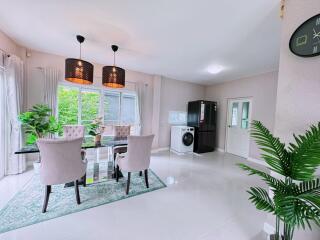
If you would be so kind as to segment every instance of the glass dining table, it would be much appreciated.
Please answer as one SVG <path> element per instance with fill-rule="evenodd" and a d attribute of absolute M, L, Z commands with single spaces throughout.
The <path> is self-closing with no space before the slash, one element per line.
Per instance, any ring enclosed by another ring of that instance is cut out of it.
<path fill-rule="evenodd" d="M 123 146 L 127 145 L 128 142 L 126 136 L 125 138 L 121 137 L 108 136 L 104 136 L 101 138 L 101 142 L 98 144 L 95 143 L 93 137 L 85 137 L 82 145 L 82 149 L 98 148 L 109 147 L 119 146 Z M 32 144 L 34 145 L 27 145 L 22 147 L 22 148 L 15 151 L 15 154 L 22 154 L 33 153 L 37 153 L 40 151 L 39 150 L 36 144 Z"/>
<path fill-rule="evenodd" d="M 96 144 L 93 137 L 85 137 L 82 145 L 82 149 L 86 150 L 87 149 L 96 149 L 97 153 L 97 158 L 93 161 L 88 161 L 87 169 L 87 173 L 86 184 L 91 184 L 106 180 L 111 178 L 115 178 L 115 174 L 114 161 L 109 161 L 109 157 L 107 160 L 100 160 L 98 156 L 98 151 L 102 148 L 111 148 L 115 147 L 126 146 L 128 142 L 127 138 L 110 136 L 103 136 L 100 143 Z M 33 145 L 28 145 L 24 146 L 16 151 L 15 150 L 15 154 L 20 154 L 39 153 L 39 150 L 36 144 Z M 73 185 L 73 183 L 69 183 L 71 184 L 66 184 L 66 187 Z M 120 172 L 120 176 L 122 175 Z M 113 153 L 112 158 L 113 160 Z"/>

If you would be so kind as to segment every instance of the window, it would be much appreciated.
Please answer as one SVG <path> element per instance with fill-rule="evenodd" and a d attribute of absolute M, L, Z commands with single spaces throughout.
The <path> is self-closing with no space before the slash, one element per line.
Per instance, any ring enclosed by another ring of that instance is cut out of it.
<path fill-rule="evenodd" d="M 104 123 L 107 125 L 112 125 L 120 123 L 120 94 L 119 92 L 115 92 L 107 91 L 109 92 L 104 92 Z"/>
<path fill-rule="evenodd" d="M 76 87 L 71 87 L 63 85 L 58 85 L 58 118 L 59 122 L 63 125 L 75 125 L 80 124 L 85 125 L 91 122 L 95 118 L 100 115 L 99 114 L 100 96 L 100 92 L 96 90 L 87 89 Z M 58 134 L 62 135 L 62 131 Z"/>
<path fill-rule="evenodd" d="M 104 91 L 104 101 L 103 99 L 104 105 L 103 104 L 104 112 L 104 123 L 107 125 L 113 125 L 117 124 L 132 125 L 136 124 L 137 114 L 137 99 L 135 93 L 125 93 L 113 91 Z"/>
<path fill-rule="evenodd" d="M 113 125 L 120 124 L 133 125 L 137 123 L 137 112 L 138 114 L 137 105 L 138 107 L 136 93 L 129 92 L 109 90 L 62 85 L 58 85 L 58 116 L 59 122 L 63 125 L 71 124 L 70 125 L 80 124 L 85 125 L 91 122 L 95 118 L 99 116 L 103 116 L 104 125 Z"/>
<path fill-rule="evenodd" d="M 78 105 L 79 101 L 79 88 L 72 87 L 68 87 L 61 85 L 59 86 L 58 87 L 58 116 L 59 122 L 63 125 L 68 125 L 66 124 L 74 125 L 78 124 L 78 113 L 79 109 Z"/>
<path fill-rule="evenodd" d="M 243 102 L 242 105 L 242 112 L 241 127 L 243 129 L 248 129 L 249 125 L 249 102 Z"/>
<path fill-rule="evenodd" d="M 136 96 L 134 95 L 126 94 L 122 94 L 121 106 L 121 120 L 122 124 L 128 125 L 132 124 L 131 125 L 136 123 Z"/>
<path fill-rule="evenodd" d="M 169 114 L 169 118 L 168 120 L 169 124 L 173 124 L 175 125 L 179 124 L 186 125 L 187 123 L 187 113 L 183 111 L 170 111 Z"/>
<path fill-rule="evenodd" d="M 85 125 L 88 124 L 94 119 L 99 116 L 100 96 L 100 95 L 99 91 L 94 90 L 82 89 L 81 92 L 81 125 Z"/>
<path fill-rule="evenodd" d="M 238 102 L 234 102 L 233 104 L 232 102 L 232 111 L 231 122 L 231 126 L 233 127 L 238 125 Z"/>

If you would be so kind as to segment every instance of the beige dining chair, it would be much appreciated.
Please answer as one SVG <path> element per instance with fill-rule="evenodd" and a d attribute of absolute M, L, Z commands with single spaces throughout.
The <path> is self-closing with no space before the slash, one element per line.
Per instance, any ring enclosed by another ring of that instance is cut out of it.
<path fill-rule="evenodd" d="M 128 172 L 126 192 L 127 195 L 129 192 L 130 184 L 131 172 L 140 172 L 144 171 L 146 187 L 149 188 L 148 177 L 148 169 L 150 164 L 150 160 L 152 143 L 154 135 L 150 135 L 146 136 L 128 136 L 128 149 L 126 154 L 117 154 L 116 163 L 116 180 L 118 183 L 119 177 L 119 171 L 122 170 Z"/>
<path fill-rule="evenodd" d="M 82 125 L 64 125 L 63 128 L 63 137 L 67 139 L 81 138 L 81 137 L 83 138 L 85 134 L 85 127 Z"/>
<path fill-rule="evenodd" d="M 113 136 L 116 138 L 125 138 L 129 136 L 130 135 L 131 127 L 130 125 L 124 126 L 118 125 L 120 126 L 114 126 L 113 129 Z M 119 154 L 127 152 L 127 145 L 122 145 L 120 146 L 115 146 L 112 148 L 113 156 L 114 164 L 116 159 L 117 154 Z M 114 169 L 114 171 L 116 171 L 115 167 Z M 115 164 L 113 165 L 115 166 Z"/>
<path fill-rule="evenodd" d="M 129 126 L 114 126 L 114 130 L 113 133 L 114 137 L 119 138 L 125 138 L 129 136 L 130 134 L 130 132 L 131 126 L 127 125 Z M 124 153 L 127 152 L 127 146 L 117 146 L 113 148 L 114 159 L 115 161 L 116 155 L 116 154 L 120 153 Z"/>
<path fill-rule="evenodd" d="M 74 139 L 39 139 L 37 143 L 40 153 L 41 158 L 40 173 L 40 178 L 41 182 L 45 185 L 45 197 L 42 212 L 45 213 L 47 209 L 50 194 L 52 185 L 74 182 L 77 203 L 80 204 L 80 197 L 79 193 L 78 180 L 84 176 L 86 172 L 87 163 L 81 159 L 81 146 L 84 138 L 76 138 Z"/>
<path fill-rule="evenodd" d="M 63 136 L 66 140 L 67 139 L 84 138 L 85 134 L 85 126 L 81 125 L 64 125 L 63 128 Z M 83 160 L 86 160 L 86 151 L 83 149 L 81 149 L 81 155 Z M 85 185 L 86 187 L 86 176 L 85 174 L 81 180 L 84 187 Z"/>

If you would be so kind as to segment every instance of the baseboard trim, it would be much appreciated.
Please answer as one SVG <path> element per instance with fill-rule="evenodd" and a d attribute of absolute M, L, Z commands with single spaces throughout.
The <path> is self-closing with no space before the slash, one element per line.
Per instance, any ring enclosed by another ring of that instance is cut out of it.
<path fill-rule="evenodd" d="M 200 157 L 204 156 L 203 155 L 198 153 L 193 152 L 194 155 Z"/>
<path fill-rule="evenodd" d="M 267 164 L 263 161 L 255 158 L 249 157 L 248 156 L 247 160 L 254 163 L 264 166 L 267 166 Z"/>
<path fill-rule="evenodd" d="M 33 164 L 34 160 L 27 159 L 26 162 L 26 167 L 28 168 L 29 167 L 33 167 Z"/>
<path fill-rule="evenodd" d="M 225 150 L 224 148 L 217 148 L 215 149 L 219 152 L 223 152 L 224 154 Z"/>
<path fill-rule="evenodd" d="M 275 228 L 271 225 L 269 223 L 265 222 L 264 224 L 264 228 L 263 229 L 266 234 L 268 234 L 268 236 L 269 236 L 275 233 Z"/>
<path fill-rule="evenodd" d="M 164 151 L 168 151 L 169 149 L 169 147 L 162 147 L 164 148 L 159 148 L 153 149 L 152 148 L 151 153 L 156 153 Z"/>

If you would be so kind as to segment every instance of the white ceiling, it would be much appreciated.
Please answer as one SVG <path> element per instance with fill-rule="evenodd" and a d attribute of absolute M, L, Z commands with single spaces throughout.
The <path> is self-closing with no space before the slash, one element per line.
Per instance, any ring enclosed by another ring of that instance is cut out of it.
<path fill-rule="evenodd" d="M 80 34 L 87 38 L 83 46 L 83 59 L 103 64 L 111 64 L 113 60 L 112 52 L 109 46 L 117 43 L 120 47 L 117 59 L 118 65 L 124 68 L 149 73 L 162 75 L 180 80 L 208 84 L 231 80 L 274 70 L 278 68 L 280 33 L 279 0 L 139 0 L 57 0 L 53 1 L 35 0 L 24 1 L 14 0 L 0 0 L 0 29 L 18 43 L 29 48 L 50 53 L 71 57 L 78 57 L 79 50 L 75 35 Z M 207 70 L 210 65 L 224 66 L 224 70 L 217 74 L 210 74 Z"/>

